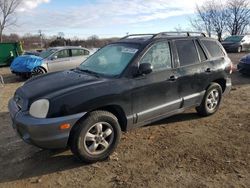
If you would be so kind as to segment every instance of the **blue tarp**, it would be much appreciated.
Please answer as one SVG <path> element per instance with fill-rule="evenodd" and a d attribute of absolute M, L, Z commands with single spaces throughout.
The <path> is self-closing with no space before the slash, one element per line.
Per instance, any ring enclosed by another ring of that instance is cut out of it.
<path fill-rule="evenodd" d="M 16 58 L 15 58 L 11 64 L 10 69 L 15 72 L 26 72 L 24 73 L 31 72 L 35 67 L 39 66 L 43 63 L 43 59 L 40 57 L 32 55 L 25 55 L 21 56 L 20 56 Z"/>

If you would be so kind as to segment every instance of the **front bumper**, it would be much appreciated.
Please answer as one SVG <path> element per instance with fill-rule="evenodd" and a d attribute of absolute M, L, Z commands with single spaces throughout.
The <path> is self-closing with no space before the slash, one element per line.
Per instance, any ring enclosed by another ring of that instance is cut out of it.
<path fill-rule="evenodd" d="M 228 52 L 236 52 L 239 46 L 223 46 L 227 53 Z"/>
<path fill-rule="evenodd" d="M 63 148 L 67 147 L 68 140 L 71 129 L 76 122 L 87 113 L 82 113 L 66 116 L 55 118 L 47 118 L 41 119 L 30 116 L 28 112 L 24 112 L 20 110 L 13 99 L 11 99 L 8 106 L 13 125 L 13 127 L 18 133 L 23 140 L 27 143 L 29 143 L 41 148 L 52 149 Z M 71 125 L 70 129 L 60 130 L 59 125 L 67 123 Z"/>
<path fill-rule="evenodd" d="M 237 66 L 237 68 L 239 71 L 241 73 L 250 75 L 250 64 L 244 63 L 239 63 Z"/>

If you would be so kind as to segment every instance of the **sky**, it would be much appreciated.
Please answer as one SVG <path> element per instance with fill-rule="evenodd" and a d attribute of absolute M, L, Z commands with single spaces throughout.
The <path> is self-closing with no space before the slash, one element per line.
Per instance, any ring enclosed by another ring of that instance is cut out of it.
<path fill-rule="evenodd" d="M 196 4 L 200 4 L 205 0 L 122 0 L 23 0 L 23 3 L 18 8 L 16 15 L 18 17 L 16 26 L 9 28 L 5 31 L 5 34 L 14 33 L 21 35 L 28 33 L 37 34 L 39 29 L 47 36 L 57 35 L 59 32 L 63 32 L 66 38 L 86 38 L 93 35 L 96 35 L 102 38 L 115 37 L 120 37 L 125 35 L 128 33 L 155 33 L 165 31 L 175 30 L 175 28 L 181 28 L 184 30 L 191 30 L 189 19 L 194 16 L 195 8 Z"/>

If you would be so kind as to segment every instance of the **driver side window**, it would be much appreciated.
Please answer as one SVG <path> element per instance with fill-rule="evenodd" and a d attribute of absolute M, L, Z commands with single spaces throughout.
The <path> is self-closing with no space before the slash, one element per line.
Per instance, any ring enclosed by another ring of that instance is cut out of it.
<path fill-rule="evenodd" d="M 150 47 L 150 48 L 142 58 L 140 62 L 140 64 L 145 63 L 150 63 L 153 67 L 153 71 L 158 71 L 167 69 L 171 69 L 172 65 L 171 64 L 171 54 L 169 44 L 168 42 L 159 42 Z"/>

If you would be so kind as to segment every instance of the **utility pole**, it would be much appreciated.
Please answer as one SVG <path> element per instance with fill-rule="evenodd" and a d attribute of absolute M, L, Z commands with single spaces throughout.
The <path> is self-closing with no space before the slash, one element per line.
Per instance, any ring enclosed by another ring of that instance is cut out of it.
<path fill-rule="evenodd" d="M 40 43 L 41 51 L 43 47 L 42 34 L 42 30 L 38 30 L 38 31 L 40 38 Z"/>

